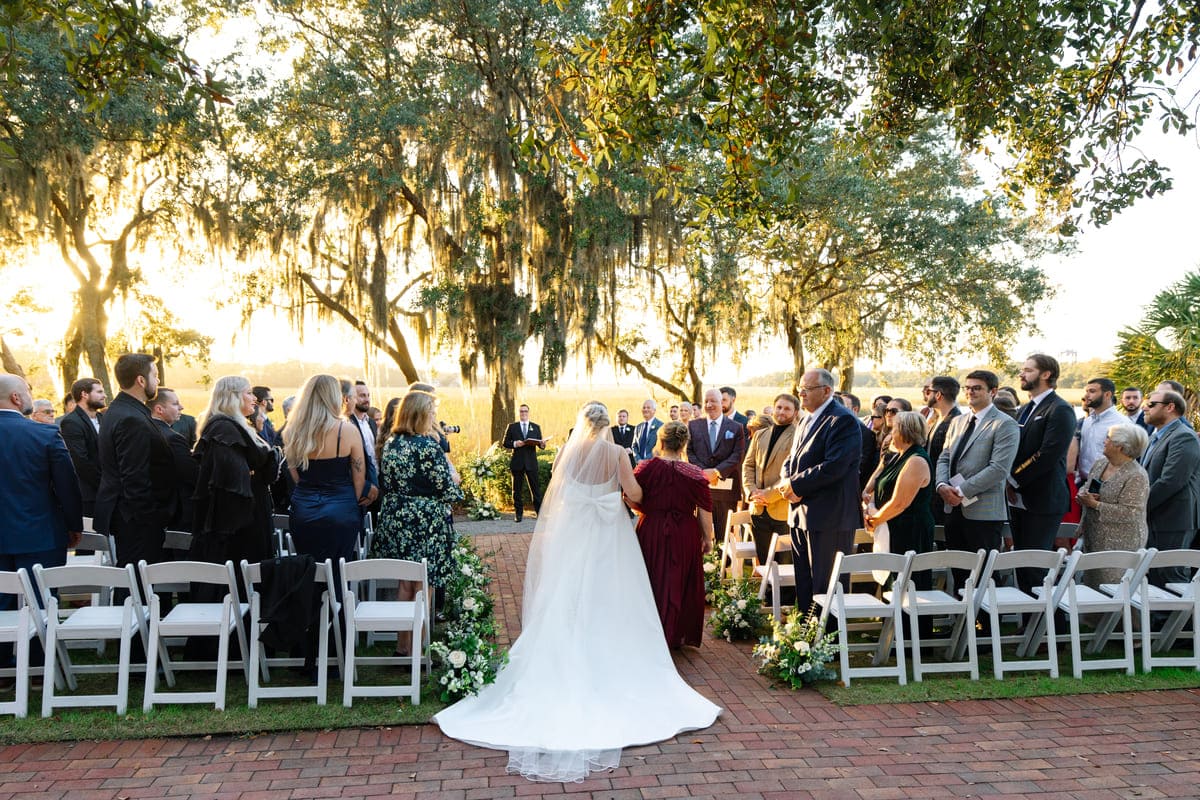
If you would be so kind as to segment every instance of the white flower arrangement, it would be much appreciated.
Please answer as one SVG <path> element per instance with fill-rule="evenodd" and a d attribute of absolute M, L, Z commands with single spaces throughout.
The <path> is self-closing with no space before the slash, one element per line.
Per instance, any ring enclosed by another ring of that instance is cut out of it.
<path fill-rule="evenodd" d="M 836 677 L 836 673 L 826 665 L 837 655 L 836 632 L 825 633 L 814 608 L 802 619 L 798 611 L 793 610 L 782 624 L 772 620 L 772 633 L 770 637 L 764 637 L 754 649 L 753 655 L 759 662 L 759 672 L 777 679 L 797 689 L 818 680 L 829 680 Z"/>
<path fill-rule="evenodd" d="M 721 556 L 719 548 L 715 547 L 703 557 L 703 570 L 705 586 L 705 602 L 712 605 L 714 601 L 714 594 L 720 587 L 722 582 L 721 571 Z"/>
<path fill-rule="evenodd" d="M 709 618 L 714 634 L 729 641 L 751 639 L 758 637 L 767 627 L 767 616 L 757 595 L 757 587 L 749 580 L 742 579 L 722 582 L 713 593 L 712 602 L 713 610 Z"/>
<path fill-rule="evenodd" d="M 500 518 L 500 511 L 490 502 L 477 500 L 470 505 L 467 512 L 469 518 L 473 520 L 494 520 Z"/>
<path fill-rule="evenodd" d="M 494 681 L 498 670 L 507 657 L 494 644 L 495 629 L 494 604 L 486 588 L 490 583 L 490 568 L 474 548 L 469 538 L 462 537 L 451 552 L 459 568 L 449 576 L 446 586 L 446 602 L 443 612 L 445 620 L 435 631 L 436 640 L 430 645 L 434 663 L 432 675 L 438 687 L 440 699 L 447 702 L 475 694 L 486 685 Z"/>

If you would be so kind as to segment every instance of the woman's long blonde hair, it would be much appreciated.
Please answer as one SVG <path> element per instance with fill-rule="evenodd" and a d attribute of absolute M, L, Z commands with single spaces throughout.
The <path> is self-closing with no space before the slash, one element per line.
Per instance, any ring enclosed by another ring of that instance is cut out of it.
<path fill-rule="evenodd" d="M 216 416 L 225 416 L 230 417 L 252 433 L 255 433 L 254 429 L 242 413 L 242 396 L 251 385 L 249 380 L 242 376 L 225 376 L 218 379 L 214 384 L 208 407 L 205 411 L 197 435 L 202 435 L 205 427 Z"/>
<path fill-rule="evenodd" d="M 332 428 L 340 423 L 339 412 L 342 402 L 341 385 L 336 377 L 325 374 L 311 376 L 302 388 L 289 418 L 285 431 L 284 453 L 288 466 L 300 470 L 308 469 L 310 456 L 319 449 L 324 435 Z"/>

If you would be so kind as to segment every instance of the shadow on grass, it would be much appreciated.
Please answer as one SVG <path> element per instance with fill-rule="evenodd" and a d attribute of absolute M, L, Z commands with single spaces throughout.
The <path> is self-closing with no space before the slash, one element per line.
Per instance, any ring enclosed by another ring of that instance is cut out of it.
<path fill-rule="evenodd" d="M 0 744 L 109 739 L 134 739 L 208 735 L 246 735 L 269 732 L 424 724 L 447 704 L 440 701 L 427 678 L 422 687 L 422 702 L 415 707 L 408 698 L 355 698 L 353 708 L 342 706 L 343 686 L 334 668 L 329 672 L 327 706 L 318 706 L 313 698 L 260 700 L 256 709 L 247 706 L 247 687 L 239 669 L 229 671 L 225 711 L 218 711 L 210 704 L 164 704 L 145 714 L 141 711 L 145 676 L 137 671 L 131 675 L 127 716 L 119 717 L 113 708 L 58 708 L 50 718 L 41 717 L 42 689 L 30 689 L 28 718 L 5 718 L 0 730 Z M 406 684 L 407 667 L 360 666 L 358 684 Z M 117 676 L 107 674 L 78 675 L 79 693 L 115 693 Z M 210 690 L 216 685 L 213 672 L 176 672 L 176 690 Z M 284 668 L 272 668 L 270 686 L 299 685 L 309 680 Z M 83 651 L 72 651 L 73 662 L 81 665 L 95 660 Z M 371 648 L 365 655 L 387 655 L 388 645 Z"/>

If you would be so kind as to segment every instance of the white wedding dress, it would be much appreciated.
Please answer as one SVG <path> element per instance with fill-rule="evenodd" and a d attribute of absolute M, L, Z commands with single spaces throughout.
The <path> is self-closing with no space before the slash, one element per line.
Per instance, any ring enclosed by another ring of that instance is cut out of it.
<path fill-rule="evenodd" d="M 581 417 L 561 455 L 539 514 L 526 571 L 521 634 L 509 651 L 509 661 L 492 684 L 433 717 L 446 735 L 478 746 L 509 751 L 508 771 L 538 781 L 582 781 L 589 772 L 617 767 L 622 747 L 655 742 L 711 725 L 721 710 L 690 687 L 679 677 L 666 644 L 638 542 L 621 497 L 617 478 L 618 460 L 628 456 L 612 442 L 607 425 L 592 437 L 579 432 L 591 428 Z"/>

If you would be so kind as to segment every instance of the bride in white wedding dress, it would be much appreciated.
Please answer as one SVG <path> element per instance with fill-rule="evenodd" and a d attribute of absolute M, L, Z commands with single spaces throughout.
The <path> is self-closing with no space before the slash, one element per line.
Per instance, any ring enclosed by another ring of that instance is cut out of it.
<path fill-rule="evenodd" d="M 721 710 L 690 687 L 678 675 L 665 641 L 638 542 L 620 495 L 622 488 L 634 502 L 642 498 L 625 450 L 612 443 L 607 409 L 595 401 L 581 408 L 572 435 L 560 454 L 539 514 L 529 553 L 524 585 L 522 630 L 495 682 L 434 716 L 445 735 L 479 746 L 509 751 L 508 771 L 539 781 L 582 781 L 589 772 L 617 767 L 622 747 L 650 743 L 711 725 Z"/>

